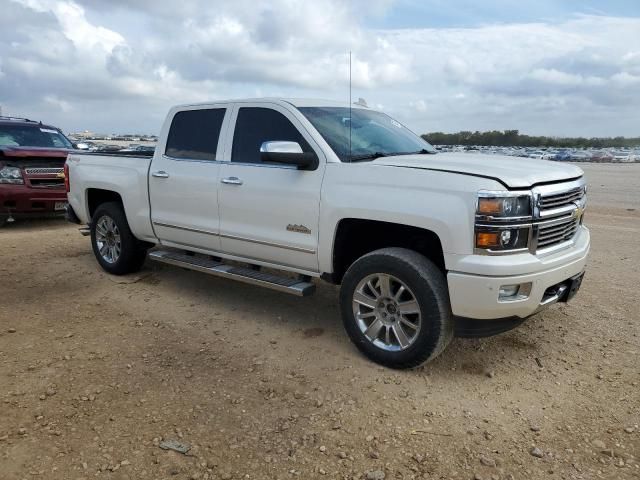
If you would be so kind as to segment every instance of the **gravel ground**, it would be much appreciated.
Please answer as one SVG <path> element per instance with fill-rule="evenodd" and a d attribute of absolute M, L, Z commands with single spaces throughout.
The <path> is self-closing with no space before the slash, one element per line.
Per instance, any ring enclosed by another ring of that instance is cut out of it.
<path fill-rule="evenodd" d="M 149 264 L 141 274 L 120 279 L 99 271 L 87 240 L 72 226 L 57 220 L 15 223 L 0 232 L 0 479 L 283 479 L 294 478 L 369 479 L 558 479 L 640 479 L 640 317 L 638 285 L 640 278 L 640 165 L 584 165 L 591 187 L 586 220 L 592 231 L 593 246 L 586 279 L 576 299 L 568 305 L 558 305 L 528 320 L 521 328 L 486 340 L 455 340 L 439 359 L 418 370 L 401 372 L 384 369 L 365 360 L 348 341 L 340 322 L 335 287 L 321 284 L 315 296 L 303 299 L 175 268 Z M 161 447 L 189 448 L 185 454 Z"/>

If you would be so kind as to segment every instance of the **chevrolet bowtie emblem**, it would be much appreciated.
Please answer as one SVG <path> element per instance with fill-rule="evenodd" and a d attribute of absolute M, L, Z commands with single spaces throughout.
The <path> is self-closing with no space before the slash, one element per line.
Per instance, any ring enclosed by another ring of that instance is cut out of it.
<path fill-rule="evenodd" d="M 584 209 L 584 208 L 578 206 L 573 212 L 573 218 L 578 219 L 583 215 Z"/>
<path fill-rule="evenodd" d="M 64 172 L 61 172 L 56 175 L 57 178 L 64 179 L 65 177 L 65 176 Z"/>

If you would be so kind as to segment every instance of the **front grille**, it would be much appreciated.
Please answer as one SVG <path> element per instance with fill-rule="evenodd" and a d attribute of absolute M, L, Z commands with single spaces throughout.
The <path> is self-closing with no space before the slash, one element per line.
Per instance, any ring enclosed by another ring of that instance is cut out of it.
<path fill-rule="evenodd" d="M 63 168 L 53 168 L 40 167 L 36 168 L 26 168 L 24 172 L 28 175 L 55 175 L 63 173 Z"/>
<path fill-rule="evenodd" d="M 538 250 L 562 243 L 571 240 L 576 233 L 580 223 L 580 218 L 573 215 L 571 217 L 558 221 L 552 223 L 548 225 L 541 224 L 538 229 L 537 246 Z"/>
<path fill-rule="evenodd" d="M 543 211 L 565 207 L 581 201 L 584 195 L 584 187 L 577 187 L 563 192 L 544 195 L 541 196 L 539 200 L 539 207 L 542 213 Z"/>

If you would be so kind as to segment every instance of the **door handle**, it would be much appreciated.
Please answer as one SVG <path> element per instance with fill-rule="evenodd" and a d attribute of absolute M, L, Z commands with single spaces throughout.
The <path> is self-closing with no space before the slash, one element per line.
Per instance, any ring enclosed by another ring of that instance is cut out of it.
<path fill-rule="evenodd" d="M 158 178 L 169 178 L 169 174 L 167 172 L 163 171 L 154 171 L 156 172 L 152 172 L 152 176 Z"/>
<path fill-rule="evenodd" d="M 238 185 L 242 185 L 243 183 L 243 181 L 237 177 L 226 177 L 221 180 L 221 182 L 225 184 Z"/>

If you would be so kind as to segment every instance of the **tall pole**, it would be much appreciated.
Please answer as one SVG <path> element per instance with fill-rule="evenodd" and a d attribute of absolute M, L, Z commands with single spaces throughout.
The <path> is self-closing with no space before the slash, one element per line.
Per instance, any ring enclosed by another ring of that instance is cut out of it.
<path fill-rule="evenodd" d="M 350 50 L 349 55 L 349 160 L 351 163 L 352 157 L 352 135 L 351 137 L 352 129 L 352 54 Z"/>

